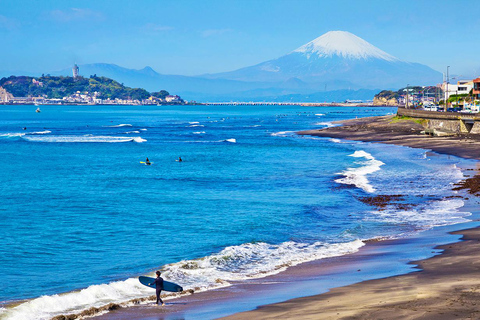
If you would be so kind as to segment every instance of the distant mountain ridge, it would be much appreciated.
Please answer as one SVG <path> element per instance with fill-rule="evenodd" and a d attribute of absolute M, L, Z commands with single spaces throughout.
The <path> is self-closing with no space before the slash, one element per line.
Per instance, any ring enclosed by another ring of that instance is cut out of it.
<path fill-rule="evenodd" d="M 139 70 L 124 68 L 115 64 L 101 63 L 80 65 L 80 74 L 87 77 L 91 75 L 103 76 L 114 79 L 128 86 L 143 88 L 149 91 L 156 91 L 163 89 L 180 95 L 187 100 L 208 101 L 276 101 L 296 99 L 310 99 L 314 97 L 329 99 L 341 96 L 342 90 L 346 99 L 357 99 L 350 96 L 363 92 L 372 91 L 371 100 L 376 92 L 385 89 L 397 89 L 409 85 L 434 85 L 442 81 L 442 74 L 425 65 L 403 61 L 383 51 L 357 36 L 345 31 L 330 31 L 283 56 L 251 66 L 228 72 L 195 76 L 167 75 L 159 73 L 148 66 Z M 49 73 L 55 75 L 71 75 L 73 71 L 70 68 Z M 331 91 L 335 91 L 334 95 L 325 94 Z"/>
<path fill-rule="evenodd" d="M 333 89 L 340 89 L 349 88 L 354 89 L 395 88 L 402 87 L 409 83 L 421 85 L 435 84 L 443 79 L 441 73 L 421 64 L 405 62 L 379 49 L 362 39 L 348 32 L 340 31 L 331 31 L 279 58 L 271 60 L 252 66 L 229 72 L 207 75 L 205 76 L 212 79 L 223 79 L 245 81 L 252 79 L 271 82 L 285 81 L 294 77 L 306 83 L 308 88 L 320 90 L 326 85 Z"/>

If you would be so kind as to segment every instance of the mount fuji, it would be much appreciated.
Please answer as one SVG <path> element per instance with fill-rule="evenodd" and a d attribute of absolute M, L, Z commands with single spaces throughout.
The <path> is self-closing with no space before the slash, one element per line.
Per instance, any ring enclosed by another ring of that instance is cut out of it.
<path fill-rule="evenodd" d="M 279 58 L 271 60 L 252 66 L 229 72 L 208 75 L 204 76 L 211 79 L 224 79 L 241 81 L 292 82 L 296 83 L 298 88 L 300 82 L 303 88 L 322 90 L 326 87 L 330 89 L 341 89 L 350 88 L 354 89 L 393 88 L 400 88 L 408 84 L 423 85 L 433 85 L 441 81 L 442 74 L 425 65 L 403 61 L 383 51 L 357 36 L 351 33 L 343 31 L 330 31 L 308 43 Z"/>
<path fill-rule="evenodd" d="M 425 65 L 403 61 L 383 51 L 351 33 L 343 31 L 331 31 L 281 57 L 252 66 L 228 72 L 195 76 L 167 75 L 158 73 L 149 67 L 137 70 L 124 68 L 113 64 L 98 63 L 80 66 L 80 74 L 86 76 L 95 74 L 109 77 L 132 87 L 141 87 L 151 91 L 158 91 L 164 89 L 172 93 L 181 95 L 184 99 L 202 101 L 341 101 L 346 99 L 370 100 L 379 91 L 385 89 L 398 89 L 408 85 L 434 85 L 442 81 L 442 74 Z M 62 75 L 71 75 L 71 68 L 51 73 Z"/>

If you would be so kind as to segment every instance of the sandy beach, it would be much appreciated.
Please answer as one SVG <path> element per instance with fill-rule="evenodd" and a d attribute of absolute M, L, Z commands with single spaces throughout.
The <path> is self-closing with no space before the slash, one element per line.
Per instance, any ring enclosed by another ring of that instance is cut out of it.
<path fill-rule="evenodd" d="M 336 288 L 327 293 L 315 296 L 296 299 L 281 303 L 261 307 L 254 311 L 234 315 L 224 319 L 404 319 L 434 319 L 438 320 L 463 319 L 478 319 L 480 315 L 480 262 L 480 228 L 458 231 L 457 233 L 463 235 L 462 242 L 441 246 L 444 251 L 441 255 L 423 261 L 415 262 L 422 271 L 383 279 L 367 281 L 344 287 Z"/>
<path fill-rule="evenodd" d="M 443 253 L 430 259 L 414 262 L 421 271 L 403 275 L 362 282 L 348 286 L 335 288 L 325 294 L 295 299 L 280 303 L 260 307 L 256 310 L 231 316 L 224 319 L 393 319 L 480 319 L 480 262 L 480 227 L 454 232 L 463 236 L 461 242 L 439 246 Z M 392 123 L 393 116 L 357 119 L 339 122 L 342 126 L 298 132 L 302 135 L 310 135 L 360 141 L 378 142 L 427 149 L 440 153 L 480 160 L 480 137 L 472 136 L 442 137 L 430 137 L 419 133 L 424 129 L 419 123 L 409 120 Z M 468 179 L 463 185 L 472 195 L 478 196 L 479 179 L 477 174 Z M 473 202 L 471 209 L 476 210 L 480 202 L 477 197 Z"/>
<path fill-rule="evenodd" d="M 417 239 L 403 239 L 370 242 L 354 254 L 301 264 L 276 275 L 236 284 L 230 287 L 199 293 L 173 300 L 163 310 L 149 304 L 117 309 L 95 319 L 167 319 L 188 318 L 211 319 L 224 315 L 228 319 L 428 319 L 476 319 L 480 317 L 480 304 L 476 303 L 480 295 L 480 252 L 480 229 L 477 222 L 473 222 L 464 227 L 468 229 L 447 234 L 448 230 L 458 230 L 459 226 L 449 226 L 440 237 L 438 232 L 430 238 L 424 234 Z M 437 138 L 420 135 L 421 126 L 411 121 L 390 124 L 391 116 L 342 121 L 343 126 L 320 130 L 304 131 L 299 134 L 313 135 L 353 140 L 387 143 L 427 149 L 437 152 L 478 160 L 479 141 L 474 138 L 456 137 Z M 464 209 L 478 214 L 479 199 L 473 195 L 478 193 L 478 175 L 473 171 L 465 174 L 471 178 L 457 187 L 472 194 Z M 400 256 L 403 250 L 411 258 L 413 249 L 429 251 L 412 255 L 418 257 L 427 256 L 431 257 L 404 265 Z M 253 305 L 264 305 L 252 311 L 242 312 L 238 310 L 247 310 Z"/>
<path fill-rule="evenodd" d="M 334 122 L 338 126 L 317 130 L 310 130 L 298 132 L 301 135 L 309 135 L 359 141 L 384 143 L 431 150 L 438 153 L 452 155 L 464 158 L 480 160 L 480 137 L 476 135 L 463 135 L 447 137 L 434 137 L 422 134 L 420 133 L 425 129 L 422 125 L 415 121 L 407 119 L 395 121 L 393 116 L 384 116 L 380 117 L 373 117 L 363 118 Z"/>

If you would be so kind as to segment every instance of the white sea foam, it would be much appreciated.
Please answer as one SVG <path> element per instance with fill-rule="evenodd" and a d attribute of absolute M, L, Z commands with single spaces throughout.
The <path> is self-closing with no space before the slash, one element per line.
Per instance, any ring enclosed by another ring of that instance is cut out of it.
<path fill-rule="evenodd" d="M 109 136 L 101 136 L 85 135 L 81 136 L 71 135 L 73 136 L 65 135 L 55 135 L 53 136 L 22 136 L 22 138 L 28 141 L 33 142 L 56 143 L 111 143 L 132 142 L 130 141 L 139 142 L 145 142 L 146 140 L 139 137 L 131 137 Z"/>
<path fill-rule="evenodd" d="M 336 125 L 330 122 L 317 122 L 319 123 L 315 123 L 315 125 L 322 126 L 331 127 L 335 127 Z"/>
<path fill-rule="evenodd" d="M 194 124 L 190 125 L 187 127 L 204 127 L 204 125 Z"/>
<path fill-rule="evenodd" d="M 189 122 L 189 124 L 199 124 L 199 122 Z"/>
<path fill-rule="evenodd" d="M 294 134 L 296 132 L 294 131 L 279 131 L 281 132 L 271 133 L 271 136 L 290 136 Z"/>
<path fill-rule="evenodd" d="M 314 114 L 317 116 L 324 116 L 325 114 L 320 113 L 318 114 Z"/>
<path fill-rule="evenodd" d="M 223 140 L 223 142 L 236 143 L 236 139 L 234 138 L 230 138 L 232 139 L 227 139 Z"/>
<path fill-rule="evenodd" d="M 138 130 L 142 131 L 147 131 L 147 129 L 143 128 Z"/>
<path fill-rule="evenodd" d="M 27 135 L 42 135 L 51 133 L 51 131 L 47 130 L 44 131 L 32 132 L 12 133 L 8 133 L 0 134 L 0 137 L 11 138 L 19 137 L 23 137 Z"/>
<path fill-rule="evenodd" d="M 279 244 L 257 243 L 248 243 L 237 246 L 230 246 L 215 254 L 198 259 L 182 261 L 164 266 L 162 276 L 167 280 L 181 284 L 186 289 L 200 287 L 201 291 L 230 285 L 230 281 L 239 281 L 252 278 L 260 278 L 281 272 L 290 267 L 304 262 L 343 255 L 355 252 L 365 244 L 361 240 L 351 242 L 332 244 L 317 242 L 312 244 L 298 243 L 290 241 Z M 92 307 L 99 307 L 112 302 L 119 303 L 136 298 L 146 297 L 153 294 L 153 290 L 140 284 L 137 278 L 131 278 L 124 281 L 118 281 L 107 284 L 93 285 L 82 290 L 58 295 L 44 296 L 28 301 L 1 313 L 2 319 L 9 320 L 13 319 L 38 320 L 49 319 L 57 315 L 64 314 L 78 313 Z"/>
<path fill-rule="evenodd" d="M 140 131 L 137 130 L 133 131 L 128 131 L 123 134 L 134 134 L 132 133 L 136 134 L 140 133 Z"/>
<path fill-rule="evenodd" d="M 105 126 L 108 127 L 114 128 L 119 127 L 132 127 L 132 125 L 130 124 L 117 124 L 119 125 Z"/>
<path fill-rule="evenodd" d="M 344 175 L 344 178 L 337 179 L 335 182 L 349 185 L 354 185 L 359 188 L 369 193 L 373 193 L 376 189 L 370 185 L 369 181 L 366 176 L 370 174 L 379 170 L 384 163 L 380 161 L 375 159 L 372 155 L 362 150 L 353 152 L 355 153 L 350 156 L 358 158 L 365 158 L 367 161 L 360 162 L 364 166 L 353 168 L 349 168 L 345 171 L 340 174 Z"/>
<path fill-rule="evenodd" d="M 203 134 L 206 132 L 204 131 L 201 131 L 197 132 L 193 132 L 193 134 Z"/>
<path fill-rule="evenodd" d="M 395 208 L 388 208 L 388 207 L 381 211 L 373 211 L 371 216 L 368 217 L 367 220 L 377 220 L 383 223 L 393 223 L 397 224 L 405 223 L 409 225 L 417 225 L 417 230 L 425 230 L 437 226 L 450 225 L 469 221 L 466 217 L 471 215 L 471 213 L 458 210 L 464 206 L 464 201 L 460 199 L 448 199 L 446 200 L 439 200 L 419 205 L 407 210 L 399 210 Z"/>
<path fill-rule="evenodd" d="M 332 142 L 336 143 L 340 143 L 343 142 L 339 139 L 333 138 L 329 140 Z"/>
<path fill-rule="evenodd" d="M 0 137 L 10 138 L 17 137 L 21 137 L 25 135 L 25 133 L 3 133 L 5 134 L 0 134 Z"/>

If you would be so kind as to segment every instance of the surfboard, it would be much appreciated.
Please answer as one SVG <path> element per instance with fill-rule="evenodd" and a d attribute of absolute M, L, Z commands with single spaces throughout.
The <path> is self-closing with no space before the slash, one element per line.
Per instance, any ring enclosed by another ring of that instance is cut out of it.
<path fill-rule="evenodd" d="M 180 286 L 174 283 L 170 282 L 164 280 L 164 287 L 163 291 L 175 292 L 179 292 L 183 291 L 183 288 Z M 142 283 L 144 285 L 155 289 L 155 285 L 149 285 L 149 284 L 154 282 L 155 278 L 143 276 L 140 276 L 139 279 L 140 283 Z"/>
<path fill-rule="evenodd" d="M 153 162 L 151 162 L 148 164 L 146 162 L 142 161 L 139 162 L 146 165 L 149 165 L 153 164 Z"/>

